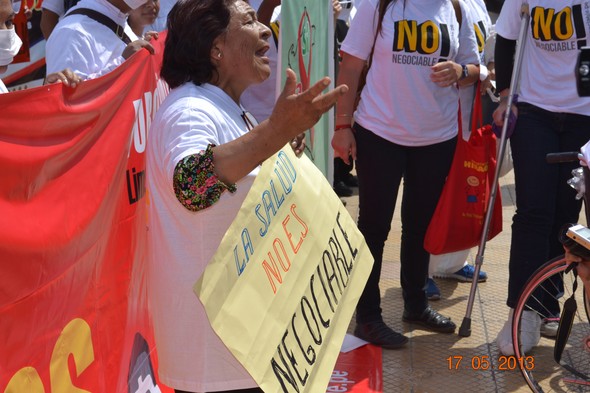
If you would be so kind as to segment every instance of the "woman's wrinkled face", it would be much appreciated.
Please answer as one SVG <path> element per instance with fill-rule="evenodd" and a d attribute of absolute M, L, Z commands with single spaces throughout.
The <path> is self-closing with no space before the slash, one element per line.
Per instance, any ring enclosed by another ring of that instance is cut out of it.
<path fill-rule="evenodd" d="M 270 29 L 266 26 L 257 20 L 256 12 L 249 4 L 241 0 L 237 0 L 231 8 L 231 18 L 227 33 L 220 48 L 222 60 L 227 65 L 226 69 L 244 78 L 251 83 L 259 83 L 267 79 L 270 75 L 271 71 L 268 57 L 265 55 L 269 48 L 268 40 L 271 34 Z"/>
<path fill-rule="evenodd" d="M 11 0 L 0 0 L 0 30 L 9 29 L 14 28 L 13 22 L 15 14 Z M 0 74 L 6 72 L 8 66 L 0 66 Z"/>

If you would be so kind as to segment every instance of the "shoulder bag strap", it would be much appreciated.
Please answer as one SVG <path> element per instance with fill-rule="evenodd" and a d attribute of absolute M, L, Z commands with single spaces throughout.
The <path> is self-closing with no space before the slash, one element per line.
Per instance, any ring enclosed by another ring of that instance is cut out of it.
<path fill-rule="evenodd" d="M 122 40 L 126 45 L 132 42 L 128 35 L 124 31 L 124 26 L 120 26 L 114 21 L 100 12 L 94 10 L 83 8 L 78 8 L 70 12 L 65 16 L 76 15 L 74 14 L 84 15 L 102 24 L 107 27 L 114 32 L 116 36 Z"/>

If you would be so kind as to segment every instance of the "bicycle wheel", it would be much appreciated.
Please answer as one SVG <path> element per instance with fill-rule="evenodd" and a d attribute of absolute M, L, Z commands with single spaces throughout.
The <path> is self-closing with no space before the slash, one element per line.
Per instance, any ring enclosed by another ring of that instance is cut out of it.
<path fill-rule="evenodd" d="M 565 273 L 567 266 L 562 256 L 548 262 L 536 271 L 524 287 L 514 311 L 512 334 L 516 361 L 527 384 L 535 392 L 590 392 L 590 337 L 589 300 L 585 294 L 583 285 L 579 279 L 575 297 L 578 306 L 574 316 L 571 331 L 566 343 L 559 364 L 554 358 L 555 339 L 540 337 L 539 331 L 527 331 L 527 326 L 532 326 L 532 329 L 539 329 L 543 319 L 555 317 L 563 307 L 566 300 L 572 296 L 573 290 L 574 276 L 573 272 Z M 529 350 L 532 337 L 539 340 L 538 344 Z M 531 318 L 537 320 L 530 323 Z"/>

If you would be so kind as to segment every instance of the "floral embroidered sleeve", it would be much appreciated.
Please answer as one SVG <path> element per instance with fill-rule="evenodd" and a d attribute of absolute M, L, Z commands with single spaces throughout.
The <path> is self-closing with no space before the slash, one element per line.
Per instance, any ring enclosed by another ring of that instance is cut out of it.
<path fill-rule="evenodd" d="M 209 145 L 205 151 L 185 157 L 175 167 L 173 178 L 173 186 L 175 194 L 177 198 L 183 206 L 192 211 L 197 211 L 202 210 L 212 205 L 217 202 L 224 191 L 228 190 L 233 193 L 237 190 L 235 184 L 227 185 L 220 181 L 214 173 L 213 155 L 212 148 L 216 145 Z"/>

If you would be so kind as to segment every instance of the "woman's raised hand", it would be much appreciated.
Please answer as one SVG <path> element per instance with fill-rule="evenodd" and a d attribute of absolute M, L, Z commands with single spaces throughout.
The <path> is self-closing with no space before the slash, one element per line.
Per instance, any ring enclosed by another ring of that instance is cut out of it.
<path fill-rule="evenodd" d="M 325 93 L 321 93 L 330 85 L 330 78 L 324 77 L 305 91 L 299 94 L 295 93 L 297 84 L 297 78 L 295 73 L 292 69 L 287 69 L 286 74 L 286 82 L 283 90 L 277 100 L 276 104 L 268 121 L 272 128 L 277 132 L 285 135 L 285 142 L 292 139 L 302 132 L 306 131 L 315 125 L 323 114 L 333 107 L 339 98 L 348 91 L 347 85 L 341 85 Z"/>

